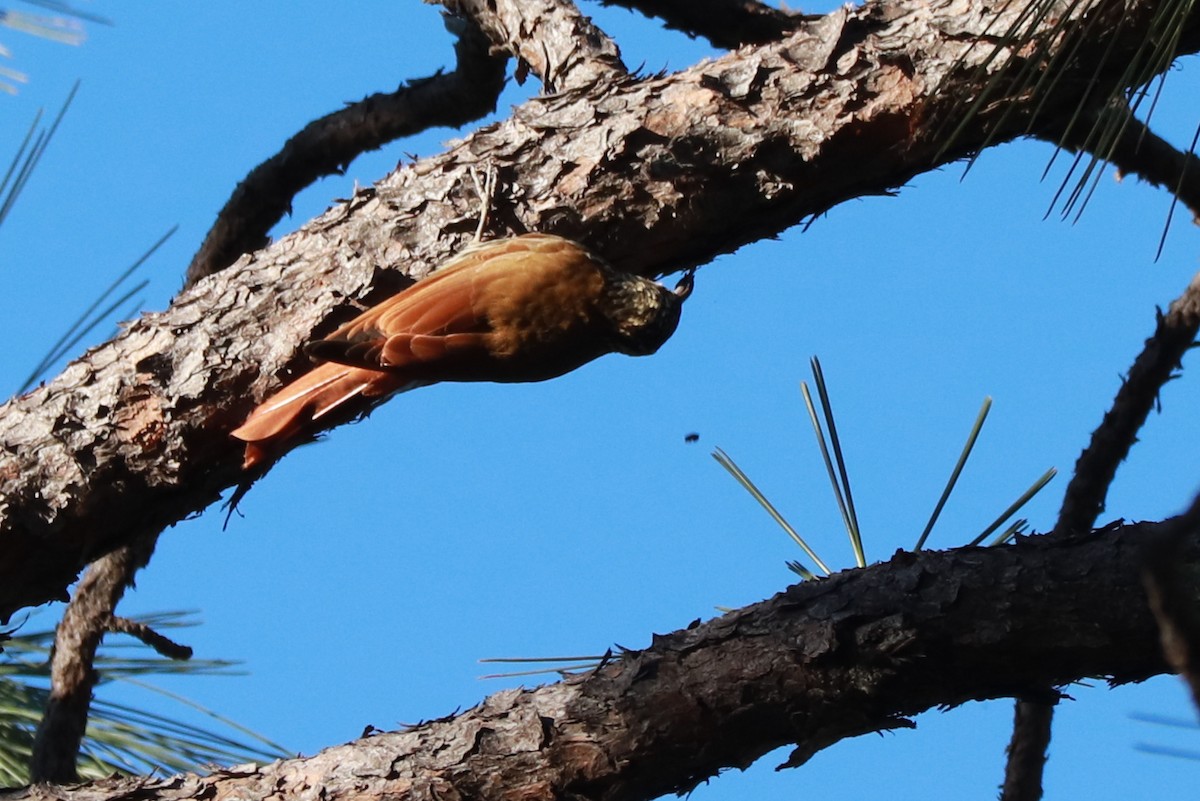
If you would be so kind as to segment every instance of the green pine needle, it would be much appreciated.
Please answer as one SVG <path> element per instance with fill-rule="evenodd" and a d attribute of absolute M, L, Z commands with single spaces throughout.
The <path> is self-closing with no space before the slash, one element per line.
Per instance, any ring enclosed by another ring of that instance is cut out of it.
<path fill-rule="evenodd" d="M 810 570 L 799 562 L 794 560 L 787 560 L 785 563 L 786 567 L 803 580 L 813 580 L 817 576 Z"/>
<path fill-rule="evenodd" d="M 136 677 L 154 675 L 232 675 L 234 663 L 221 660 L 172 661 L 156 656 L 143 657 L 113 653 L 136 648 L 144 653 L 145 646 L 103 645 L 94 665 L 101 676 L 77 766 L 82 778 L 101 778 L 117 773 L 142 774 L 157 771 L 172 773 L 193 770 L 212 764 L 232 764 L 255 760 L 272 760 L 289 755 L 282 747 L 189 700 L 139 681 Z M 49 697 L 49 653 L 53 640 L 53 630 L 12 635 L 4 644 L 4 652 L 0 657 L 0 786 L 18 786 L 29 782 L 28 768 L 35 733 Z M 124 681 L 158 693 L 203 713 L 222 727 L 236 732 L 232 737 L 217 729 L 193 725 L 142 709 L 103 700 L 102 686 L 115 681 Z M 182 613 L 165 613 L 139 619 L 153 628 L 168 628 L 189 625 Z"/>
<path fill-rule="evenodd" d="M 1057 472 L 1056 468 L 1050 468 L 1028 489 L 1015 501 L 985 530 L 968 544 L 973 546 L 978 545 L 1009 519 L 1014 514 L 1053 479 Z"/>
<path fill-rule="evenodd" d="M 812 368 L 812 383 L 817 384 L 817 396 L 821 398 L 821 406 L 829 433 L 829 444 L 833 446 L 833 455 L 838 463 L 838 475 L 841 489 L 831 473 L 829 477 L 834 483 L 834 491 L 839 497 L 838 503 L 842 508 L 842 519 L 846 524 L 846 533 L 850 538 L 850 547 L 854 554 L 854 563 L 860 567 L 866 567 L 866 553 L 863 547 L 863 536 L 858 527 L 858 514 L 854 509 L 854 497 L 850 490 L 850 473 L 846 469 L 846 461 L 841 452 L 841 440 L 838 435 L 838 426 L 833 419 L 833 404 L 829 402 L 829 391 L 821 366 L 821 360 L 814 356 L 809 362 Z M 804 394 L 810 417 L 814 413 L 808 389 L 803 383 L 799 385 Z M 845 505 L 841 504 L 841 493 L 846 495 Z M 814 428 L 820 432 L 820 428 L 814 419 Z M 827 455 L 826 464 L 828 469 L 829 460 Z M 822 443 L 821 450 L 827 450 Z"/>
<path fill-rule="evenodd" d="M 992 399 L 989 395 L 984 401 L 958 460 L 928 522 L 914 547 L 915 552 L 921 550 L 924 545 L 959 478 L 977 440 L 992 405 Z"/>
<path fill-rule="evenodd" d="M 722 449 L 718 448 L 712 454 L 714 459 L 734 477 L 771 516 L 797 545 L 799 545 L 825 575 L 830 575 L 831 571 L 826 564 L 776 509 L 748 477 Z"/>
<path fill-rule="evenodd" d="M 994 546 L 1004 544 L 1019 534 L 1023 534 L 1028 529 L 1029 521 L 1023 518 L 1019 518 L 1008 526 L 1005 530 L 989 543 L 990 546 Z"/>
<path fill-rule="evenodd" d="M 178 225 L 174 225 L 165 233 L 138 258 L 123 270 L 59 338 L 26 378 L 18 392 L 23 393 L 29 390 L 34 384 L 55 362 L 71 353 L 79 342 L 132 297 L 148 285 L 149 281 L 144 279 L 125 291 L 115 300 L 100 309 L 103 303 L 178 230 Z"/>

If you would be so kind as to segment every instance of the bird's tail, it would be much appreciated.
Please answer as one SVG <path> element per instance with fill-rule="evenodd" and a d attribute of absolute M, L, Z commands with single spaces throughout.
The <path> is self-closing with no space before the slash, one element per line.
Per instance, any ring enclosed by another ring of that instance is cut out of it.
<path fill-rule="evenodd" d="M 267 399 L 255 409 L 241 426 L 231 432 L 231 436 L 246 442 L 243 468 L 247 470 L 268 461 L 273 461 L 302 440 L 337 420 L 342 421 L 363 410 L 356 400 L 384 396 L 405 388 L 406 380 L 396 373 L 349 366 L 331 362 L 320 365 Z"/>

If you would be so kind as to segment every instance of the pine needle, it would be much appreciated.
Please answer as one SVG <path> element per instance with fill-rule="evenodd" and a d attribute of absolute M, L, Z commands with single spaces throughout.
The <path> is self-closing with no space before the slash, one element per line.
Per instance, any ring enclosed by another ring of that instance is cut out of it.
<path fill-rule="evenodd" d="M 983 403 L 958 460 L 928 521 L 914 548 L 915 552 L 921 550 L 924 545 L 959 478 L 971 453 L 989 413 L 992 403 L 992 398 L 988 395 Z"/>
<path fill-rule="evenodd" d="M 846 467 L 826 384 L 818 357 L 812 356 L 810 363 L 829 434 L 829 442 L 832 447 L 838 473 L 834 474 L 823 434 L 806 384 L 802 382 L 801 387 L 809 415 L 814 427 L 826 466 L 843 519 L 855 558 L 858 567 L 866 567 L 866 560 Z"/>
<path fill-rule="evenodd" d="M 1015 501 L 985 530 L 968 544 L 972 546 L 978 545 L 1009 519 L 1014 514 L 1053 479 L 1057 472 L 1056 468 L 1050 468 L 1028 489 Z"/>
<path fill-rule="evenodd" d="M 44 372 L 57 361 L 73 351 L 76 345 L 119 307 L 124 305 L 130 298 L 147 287 L 149 280 L 143 280 L 126 291 L 97 313 L 97 309 L 127 280 L 134 271 L 148 260 L 178 229 L 177 225 L 170 229 L 144 253 L 124 270 L 76 319 L 64 334 L 59 338 L 28 375 L 18 391 L 19 395 L 29 390 Z"/>
<path fill-rule="evenodd" d="M 830 575 L 832 571 L 827 566 L 807 543 L 786 520 L 747 476 L 722 449 L 718 448 L 713 453 L 713 458 L 735 478 L 768 513 L 798 546 L 799 545 L 825 575 Z"/>

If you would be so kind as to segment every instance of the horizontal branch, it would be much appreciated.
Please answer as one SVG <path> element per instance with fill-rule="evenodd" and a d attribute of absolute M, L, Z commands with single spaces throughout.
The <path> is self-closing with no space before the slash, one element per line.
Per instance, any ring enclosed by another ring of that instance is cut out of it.
<path fill-rule="evenodd" d="M 702 263 L 857 196 L 885 193 L 919 173 L 992 143 L 1022 135 L 1039 99 L 998 87 L 984 110 L 964 123 L 951 148 L 937 132 L 992 80 L 982 66 L 992 49 L 976 44 L 1018 12 L 1008 0 L 888 0 L 832 12 L 781 42 L 741 51 L 669 76 L 621 80 L 530 100 L 503 122 L 480 130 L 436 157 L 404 167 L 281 240 L 187 290 L 165 312 L 146 315 L 37 390 L 0 407 L 0 620 L 22 607 L 58 598 L 89 560 L 203 509 L 242 479 L 240 449 L 228 435 L 254 404 L 306 365 L 302 344 L 432 268 L 473 232 L 479 204 L 470 171 L 495 167 L 502 183 L 489 217 L 505 230 L 540 230 L 580 239 L 626 271 L 653 276 Z M 1056 16 L 1030 54 L 1069 48 L 1072 56 L 1055 85 L 1051 108 L 1115 78 L 1096 65 L 1113 65 L 1142 43 L 1151 7 L 1143 0 L 1107 0 L 1087 7 L 1091 28 L 1077 41 Z"/>
<path fill-rule="evenodd" d="M 568 798 L 632 801 L 688 790 L 727 767 L 744 767 L 780 745 L 795 744 L 790 767 L 845 737 L 913 725 L 907 718 L 925 710 L 1059 686 L 1091 676 L 1134 681 L 1166 670 L 1139 575 L 1139 547 L 1169 523 L 1115 526 L 1075 539 L 1026 538 L 1012 546 L 898 554 L 889 562 L 790 587 L 774 598 L 682 631 L 655 637 L 651 648 L 627 653 L 591 673 L 539 689 L 502 691 L 462 714 L 326 750 L 310 758 L 160 779 L 111 779 L 76 788 L 37 786 L 8 794 L 5 801 L 101 801 L 132 796 L 145 801 L 192 798 L 301 798 L 318 789 L 325 798 L 454 799 L 549 801 Z M 1200 556 L 1195 530 L 1179 553 L 1193 567 Z M 1185 592 L 1194 598 L 1195 569 Z"/>

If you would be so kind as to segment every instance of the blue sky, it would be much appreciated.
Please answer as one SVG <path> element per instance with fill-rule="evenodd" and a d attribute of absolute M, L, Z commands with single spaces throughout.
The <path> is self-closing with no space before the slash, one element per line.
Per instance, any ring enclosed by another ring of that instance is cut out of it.
<path fill-rule="evenodd" d="M 966 177 L 960 164 L 919 177 L 896 197 L 849 201 L 814 223 L 704 266 L 676 337 L 652 358 L 607 357 L 553 383 L 518 386 L 439 386 L 401 396 L 361 423 L 291 455 L 252 491 L 225 533 L 217 510 L 168 530 L 124 612 L 199 609 L 204 625 L 184 635 L 201 656 L 241 659 L 250 675 L 163 683 L 305 754 L 356 737 L 368 723 L 383 729 L 451 712 L 514 682 L 479 681 L 481 657 L 601 653 L 610 645 L 645 646 L 651 636 L 765 597 L 791 581 L 783 562 L 801 555 L 708 454 L 719 445 L 735 458 L 830 563 L 852 563 L 798 392 L 810 355 L 819 354 L 831 386 L 870 559 L 879 560 L 916 541 L 984 396 L 996 402 L 971 463 L 929 544 L 943 548 L 969 540 L 1050 465 L 1064 473 L 1025 511 L 1035 528 L 1049 528 L 1071 467 L 1153 324 L 1154 308 L 1176 298 L 1196 269 L 1200 235 L 1178 214 L 1161 260 L 1153 261 L 1170 198 L 1108 171 L 1081 221 L 1043 220 L 1063 170 L 1040 182 L 1051 148 L 1025 141 L 986 153 Z M 161 309 L 179 287 L 187 261 L 236 182 L 305 123 L 349 101 L 452 64 L 451 42 L 430 5 L 386 2 L 258 4 L 95 2 L 89 6 L 117 20 L 74 49 L 8 33 L 2 38 L 33 82 L 3 104 L 3 147 L 13 150 L 37 107 L 56 108 L 77 76 L 84 81 L 78 98 L 28 190 L 0 233 L 0 381 L 12 392 L 51 343 L 113 276 L 175 223 L 180 230 L 142 271 L 151 281 L 142 308 Z M 858 738 L 823 752 L 801 771 L 773 772 L 783 753 L 696 790 L 696 799 L 824 797 L 990 797 L 999 781 L 1012 704 L 1001 701 L 922 715 L 916 731 Z M 1200 736 L 1130 720 L 1134 713 L 1191 716 L 1178 681 L 1162 678 L 1129 688 L 1073 687 L 1056 720 L 1046 795 L 1108 799 L 1176 794 L 1198 766 L 1134 750 L 1139 741 L 1200 749 Z M 1199 383 L 1186 373 L 1171 385 L 1114 486 L 1104 518 L 1158 519 L 1181 510 L 1196 492 Z M 584 3 L 634 66 L 676 70 L 716 53 L 645 18 Z M 457 133 L 443 129 L 389 146 L 303 194 L 282 233 L 414 155 L 437 153 Z M 1193 58 L 1170 72 L 1154 125 L 1179 146 L 1192 140 L 1199 67 Z M 176 709 L 131 687 L 106 696 Z M 499 115 L 534 89 L 529 84 L 505 92 Z"/>

